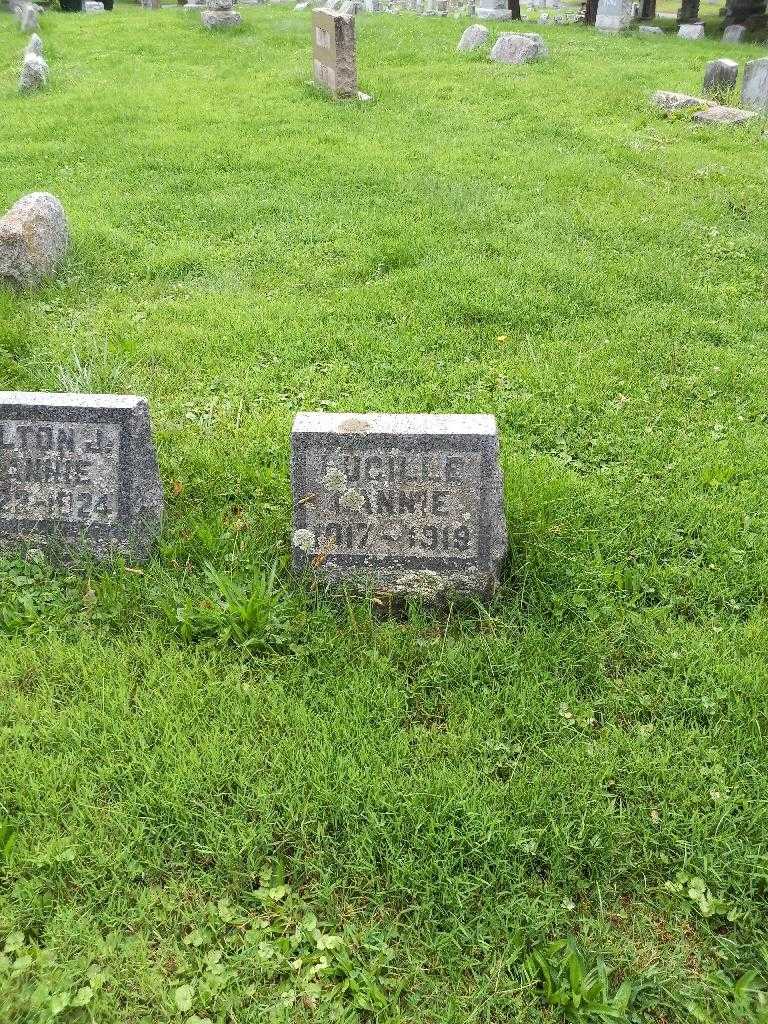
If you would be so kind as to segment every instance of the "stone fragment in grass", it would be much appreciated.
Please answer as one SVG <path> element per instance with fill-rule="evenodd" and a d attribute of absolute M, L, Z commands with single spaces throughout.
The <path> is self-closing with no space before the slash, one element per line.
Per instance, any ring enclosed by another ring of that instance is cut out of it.
<path fill-rule="evenodd" d="M 315 85 L 327 91 L 336 98 L 352 98 L 358 96 L 356 49 L 355 18 L 346 13 L 343 7 L 339 10 L 314 9 L 312 22 L 313 44 L 313 75 Z"/>
<path fill-rule="evenodd" d="M 651 100 L 652 104 L 667 112 L 673 112 L 685 109 L 689 109 L 707 107 L 709 104 L 707 100 L 697 97 L 675 92 L 659 90 L 653 93 Z"/>
<path fill-rule="evenodd" d="M 19 81 L 19 91 L 24 92 L 32 92 L 45 87 L 48 82 L 49 67 L 43 57 L 34 53 L 25 53 L 23 58 Z"/>
<path fill-rule="evenodd" d="M 677 33 L 678 37 L 690 40 L 696 40 L 703 39 L 705 35 L 704 25 L 701 23 L 692 23 L 690 24 L 684 24 L 680 26 Z"/>
<path fill-rule="evenodd" d="M 487 41 L 489 34 L 488 29 L 481 25 L 472 25 L 465 30 L 458 44 L 457 49 L 460 52 L 468 52 L 476 49 L 484 45 Z"/>
<path fill-rule="evenodd" d="M 99 0 L 85 0 L 83 7 L 84 14 L 99 14 L 105 12 L 104 4 Z"/>
<path fill-rule="evenodd" d="M 726 27 L 723 34 L 722 41 L 730 43 L 740 43 L 744 41 L 747 30 L 744 25 L 733 24 Z"/>
<path fill-rule="evenodd" d="M 718 99 L 723 99 L 735 88 L 738 75 L 739 66 L 736 61 L 726 58 L 721 58 L 707 62 L 703 82 L 703 90 L 706 95 Z"/>
<path fill-rule="evenodd" d="M 698 112 L 693 117 L 694 121 L 701 124 L 741 124 L 757 116 L 757 112 L 744 110 L 738 108 L 713 104 L 706 109 Z"/>
<path fill-rule="evenodd" d="M 118 553 L 132 560 L 145 560 L 161 528 L 163 500 L 146 399 L 136 396 L 0 392 L 0 548 L 44 548 L 68 562 L 79 555 L 104 558 Z"/>
<path fill-rule="evenodd" d="M 333 583 L 346 582 L 358 589 L 390 594 L 411 594 L 435 601 L 450 592 L 485 595 L 495 590 L 507 545 L 496 420 L 490 415 L 423 415 L 327 413 L 299 413 L 294 420 L 292 435 L 293 553 L 295 568 L 308 570 Z"/>
<path fill-rule="evenodd" d="M 490 52 L 490 59 L 497 62 L 517 65 L 527 62 L 541 59 L 547 56 L 548 50 L 540 35 L 533 33 L 522 34 L 510 33 L 502 33 L 497 39 Z"/>
<path fill-rule="evenodd" d="M 30 38 L 24 51 L 25 55 L 32 54 L 42 57 L 43 51 L 43 42 L 41 38 L 37 33 L 33 33 Z"/>
<path fill-rule="evenodd" d="M 638 30 L 639 34 L 652 35 L 664 35 L 663 29 L 657 26 L 641 25 Z"/>
<path fill-rule="evenodd" d="M 67 249 L 69 241 L 69 230 L 65 211 L 57 198 L 48 193 L 36 192 L 22 197 L 0 220 L 0 283 L 19 289 L 32 288 L 54 274 Z M 24 61 L 41 61 L 34 55 L 29 55 Z"/>
<path fill-rule="evenodd" d="M 747 62 L 745 66 L 742 84 L 742 104 L 747 108 L 758 111 L 768 111 L 768 58 L 759 58 L 752 61 Z"/>

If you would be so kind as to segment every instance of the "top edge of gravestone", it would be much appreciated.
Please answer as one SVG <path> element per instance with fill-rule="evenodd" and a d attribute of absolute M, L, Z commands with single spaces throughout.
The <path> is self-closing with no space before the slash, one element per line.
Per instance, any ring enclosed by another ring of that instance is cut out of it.
<path fill-rule="evenodd" d="M 0 406 L 42 406 L 51 408 L 115 409 L 132 409 L 146 402 L 145 397 L 132 395 L 54 392 L 0 391 Z"/>
<path fill-rule="evenodd" d="M 488 414 L 440 414 L 299 412 L 294 418 L 292 434 L 336 434 L 341 436 L 358 435 L 368 436 L 383 435 L 451 435 L 496 436 L 498 432 L 495 416 Z"/>

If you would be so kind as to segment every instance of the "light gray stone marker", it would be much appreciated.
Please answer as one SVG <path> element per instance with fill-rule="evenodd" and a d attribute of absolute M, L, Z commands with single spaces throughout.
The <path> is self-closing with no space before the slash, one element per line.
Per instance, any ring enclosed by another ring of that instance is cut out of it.
<path fill-rule="evenodd" d="M 42 57 L 43 53 L 43 42 L 41 38 L 37 33 L 33 33 L 30 38 L 24 51 L 25 55 L 33 54 Z"/>
<path fill-rule="evenodd" d="M 507 4 L 507 0 L 482 0 L 476 6 L 476 17 L 482 20 L 511 20 L 511 14 Z"/>
<path fill-rule="evenodd" d="M 211 30 L 234 28 L 240 26 L 242 22 L 242 16 L 234 10 L 234 0 L 207 0 L 206 8 L 201 15 L 201 22 L 204 28 Z"/>
<path fill-rule="evenodd" d="M 518 34 L 514 33 L 501 33 L 492 48 L 489 55 L 490 59 L 494 61 L 509 64 L 519 64 L 545 58 L 548 54 L 548 50 L 541 36 L 535 33 Z"/>
<path fill-rule="evenodd" d="M 705 107 L 709 105 L 708 101 L 701 98 L 676 92 L 659 90 L 653 93 L 651 99 L 651 103 L 665 111 L 672 112 L 690 108 Z"/>
<path fill-rule="evenodd" d="M 618 32 L 629 28 L 633 21 L 633 5 L 632 0 L 599 0 L 595 23 L 595 27 L 602 32 Z"/>
<path fill-rule="evenodd" d="M 24 53 L 19 80 L 19 91 L 23 93 L 29 93 L 43 88 L 48 84 L 49 68 L 47 63 L 42 56 L 32 52 Z"/>
<path fill-rule="evenodd" d="M 50 193 L 36 192 L 22 197 L 0 220 L 0 285 L 21 289 L 33 287 L 54 274 L 67 249 L 69 241 L 69 230 L 66 214 L 60 201 Z M 34 61 L 44 64 L 47 76 L 47 66 L 41 58 L 29 53 L 24 59 L 24 68 Z"/>
<path fill-rule="evenodd" d="M 479 25 L 472 25 L 467 28 L 462 35 L 457 48 L 458 52 L 467 52 L 472 51 L 482 46 L 487 42 L 489 34 L 488 30 L 485 26 Z"/>
<path fill-rule="evenodd" d="M 705 29 L 702 23 L 681 24 L 677 32 L 678 37 L 690 40 L 697 40 L 705 38 Z"/>
<path fill-rule="evenodd" d="M 446 592 L 488 594 L 495 588 L 507 545 L 496 420 L 490 415 L 299 413 L 294 420 L 292 435 L 292 479 L 294 506 L 293 558 L 297 569 L 307 568 L 333 582 L 348 581 L 357 588 L 436 599 Z"/>
<path fill-rule="evenodd" d="M 135 396 L 0 392 L 0 548 L 43 547 L 69 558 L 78 551 L 101 558 L 117 553 L 139 560 L 147 557 L 161 527 L 163 501 L 146 399 Z"/>
<path fill-rule="evenodd" d="M 735 24 L 726 27 L 723 34 L 722 41 L 724 42 L 739 43 L 743 42 L 747 31 L 745 26 Z"/>
<path fill-rule="evenodd" d="M 703 83 L 703 91 L 708 96 L 719 99 L 726 98 L 735 87 L 738 75 L 739 66 L 736 61 L 726 58 L 720 58 L 707 63 Z"/>
<path fill-rule="evenodd" d="M 750 109 L 758 111 L 768 111 L 768 58 L 760 58 L 755 60 L 747 62 L 745 66 L 742 84 L 742 104 Z"/>
<path fill-rule="evenodd" d="M 758 116 L 757 112 L 744 110 L 737 108 L 712 104 L 706 109 L 693 114 L 693 121 L 700 124 L 710 124 L 725 125 L 742 124 Z"/>

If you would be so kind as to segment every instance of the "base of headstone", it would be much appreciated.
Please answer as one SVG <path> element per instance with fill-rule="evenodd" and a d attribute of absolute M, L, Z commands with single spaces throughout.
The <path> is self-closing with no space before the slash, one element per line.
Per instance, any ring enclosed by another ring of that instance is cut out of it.
<path fill-rule="evenodd" d="M 511 20 L 512 16 L 511 11 L 495 7 L 487 7 L 477 6 L 475 13 L 475 17 L 482 20 L 501 20 L 499 21 Z"/>

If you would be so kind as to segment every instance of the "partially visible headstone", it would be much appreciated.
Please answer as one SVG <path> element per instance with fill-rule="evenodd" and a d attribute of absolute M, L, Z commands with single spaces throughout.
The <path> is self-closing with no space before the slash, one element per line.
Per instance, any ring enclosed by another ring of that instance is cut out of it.
<path fill-rule="evenodd" d="M 698 123 L 723 124 L 741 124 L 759 115 L 756 111 L 747 111 L 737 108 L 727 106 L 711 105 L 706 109 L 698 112 L 693 116 L 693 120 Z"/>
<path fill-rule="evenodd" d="M 507 0 L 479 0 L 476 6 L 476 17 L 482 20 L 511 20 L 511 13 L 508 7 Z"/>
<path fill-rule="evenodd" d="M 309 0 L 303 0 L 303 2 L 299 2 L 295 4 L 294 11 L 303 11 L 309 8 L 310 5 Z"/>
<path fill-rule="evenodd" d="M 38 285 L 42 280 L 54 274 L 67 249 L 69 241 L 69 229 L 65 212 L 59 200 L 49 193 L 37 192 L 22 197 L 0 220 L 0 283 L 23 289 Z M 35 55 L 29 55 L 24 61 L 43 61 Z"/>
<path fill-rule="evenodd" d="M 49 70 L 48 65 L 42 56 L 35 53 L 24 53 L 19 80 L 19 92 L 32 92 L 45 87 L 48 83 Z M 2 258 L 0 254 L 0 271 Z"/>
<path fill-rule="evenodd" d="M 739 66 L 736 61 L 726 58 L 720 58 L 707 63 L 703 83 L 703 90 L 706 95 L 718 99 L 724 99 L 735 88 L 738 75 Z"/>
<path fill-rule="evenodd" d="M 316 9 L 313 13 L 313 63 L 315 84 L 325 89 L 338 98 L 348 98 L 357 96 L 357 76 L 355 22 L 354 18 L 340 10 Z"/>
<path fill-rule="evenodd" d="M 747 30 L 744 25 L 733 24 L 726 27 L 723 34 L 722 41 L 732 43 L 739 43 L 743 42 L 746 35 Z"/>
<path fill-rule="evenodd" d="M 653 35 L 664 35 L 663 29 L 657 26 L 641 25 L 638 30 L 640 34 Z"/>
<path fill-rule="evenodd" d="M 502 33 L 497 39 L 490 52 L 490 59 L 498 62 L 516 65 L 540 59 L 547 56 L 548 50 L 541 37 L 534 33 L 524 34 Z"/>
<path fill-rule="evenodd" d="M 86 0 L 83 4 L 83 12 L 89 14 L 105 13 L 105 8 L 103 2 L 100 0 Z M 158 6 L 159 8 L 159 1 Z"/>
<path fill-rule="evenodd" d="M 494 417 L 486 415 L 395 415 L 389 414 L 299 413 L 294 420 L 292 435 L 292 480 L 294 507 L 293 557 L 297 569 L 307 569 L 330 580 L 390 594 L 413 594 L 433 600 L 448 592 L 487 594 L 495 588 L 507 546 L 497 429 Z"/>
<path fill-rule="evenodd" d="M 444 17 L 448 15 L 448 0 L 436 0 L 436 8 L 438 16 Z"/>
<path fill-rule="evenodd" d="M 38 17 L 35 7 L 31 4 L 26 4 L 22 9 L 20 17 L 20 27 L 23 32 L 35 32 L 39 27 Z"/>
<path fill-rule="evenodd" d="M 132 559 L 145 559 L 161 528 L 163 500 L 146 399 L 134 396 L 0 392 L 0 548 L 9 549 L 26 546 L 45 547 L 70 557 L 78 552 L 101 558 L 120 553 Z"/>
<path fill-rule="evenodd" d="M 768 58 L 759 58 L 746 63 L 742 83 L 742 104 L 750 109 L 758 111 L 768 111 Z"/>
<path fill-rule="evenodd" d="M 660 90 L 655 92 L 651 98 L 651 102 L 656 106 L 667 112 L 671 112 L 700 107 L 706 107 L 709 105 L 707 101 L 701 98 L 681 93 Z"/>
<path fill-rule="evenodd" d="M 211 30 L 217 30 L 238 27 L 242 22 L 242 16 L 234 10 L 234 0 L 207 0 L 206 7 L 201 16 L 201 22 L 204 28 Z"/>
<path fill-rule="evenodd" d="M 678 37 L 690 40 L 696 40 L 703 39 L 705 35 L 705 29 L 703 23 L 692 23 L 680 25 L 677 33 Z"/>
<path fill-rule="evenodd" d="M 599 31 L 611 33 L 619 32 L 629 28 L 632 24 L 633 18 L 633 5 L 632 0 L 599 0 L 595 22 L 595 26 Z"/>
<path fill-rule="evenodd" d="M 41 38 L 37 33 L 33 33 L 30 38 L 24 51 L 25 55 L 29 54 L 33 54 L 41 57 L 43 53 L 43 42 Z"/>
<path fill-rule="evenodd" d="M 489 34 L 488 29 L 481 25 L 472 25 L 467 28 L 462 35 L 457 48 L 458 52 L 468 52 L 476 49 L 484 45 L 487 41 Z"/>
<path fill-rule="evenodd" d="M 141 0 L 141 6 L 147 9 L 152 10 L 161 10 L 161 4 L 160 0 Z"/>

